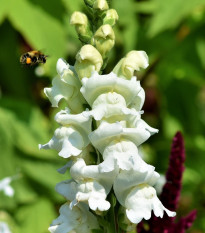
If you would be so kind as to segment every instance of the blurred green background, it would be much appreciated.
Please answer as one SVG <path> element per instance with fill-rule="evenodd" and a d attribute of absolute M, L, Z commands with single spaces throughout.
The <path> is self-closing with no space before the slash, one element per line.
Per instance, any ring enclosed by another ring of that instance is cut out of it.
<path fill-rule="evenodd" d="M 11 184 L 15 191 L 14 198 L 6 196 L 0 191 L 0 220 L 7 221 L 13 233 L 45 233 L 50 223 L 58 214 L 59 207 L 64 201 L 62 197 L 55 192 L 54 188 L 56 183 L 68 178 L 68 175 L 61 175 L 55 170 L 65 163 L 54 151 L 39 151 L 38 144 L 48 142 L 52 136 L 56 125 L 53 119 L 55 111 L 43 94 L 43 88 L 51 85 L 51 80 L 57 74 L 55 69 L 57 58 L 64 57 L 70 64 L 74 63 L 76 53 L 81 46 L 73 27 L 69 25 L 69 18 L 74 10 L 84 10 L 83 0 L 49 0 L 0 0 L 0 180 L 8 176 L 18 176 Z M 155 166 L 157 171 L 164 174 L 168 165 L 168 158 L 172 139 L 175 133 L 180 130 L 184 134 L 186 151 L 186 168 L 183 180 L 183 188 L 178 211 L 178 217 L 185 215 L 195 207 L 198 211 L 198 217 L 189 232 L 196 233 L 205 232 L 205 98 L 205 0 L 149 0 L 145 1 L 129 0 L 112 0 L 112 7 L 116 9 L 119 15 L 119 21 L 114 29 L 116 34 L 116 44 L 110 56 L 110 60 L 105 72 L 110 72 L 119 59 L 131 50 L 145 50 L 149 56 L 150 64 L 146 70 L 136 73 L 146 93 L 146 99 L 143 118 L 152 126 L 160 130 L 158 134 L 151 137 L 142 147 L 147 161 Z M 49 56 L 48 60 L 41 70 L 31 67 L 23 67 L 19 62 L 19 58 L 22 53 L 33 49 L 42 51 Z M 39 76 L 40 71 L 43 75 Z"/>

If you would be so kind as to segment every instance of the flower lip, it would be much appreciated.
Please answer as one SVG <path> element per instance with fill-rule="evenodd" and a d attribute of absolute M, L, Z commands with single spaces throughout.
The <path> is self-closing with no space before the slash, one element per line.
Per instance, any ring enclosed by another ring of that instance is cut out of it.
<path fill-rule="evenodd" d="M 127 80 L 116 77 L 118 76 L 112 72 L 110 74 L 106 75 L 100 75 L 96 72 L 94 72 L 90 78 L 83 78 L 82 81 L 82 86 L 80 90 L 84 97 L 91 106 L 97 97 L 101 94 L 109 92 L 115 92 L 120 95 L 124 97 L 125 100 L 127 105 L 129 105 L 137 95 L 138 93 L 141 89 L 140 82 L 136 80 L 136 77 L 134 77 L 130 80 Z"/>
<path fill-rule="evenodd" d="M 61 76 L 63 76 L 64 71 L 69 69 L 70 66 L 69 65 L 63 58 L 59 58 L 57 62 L 56 67 L 57 73 Z"/>

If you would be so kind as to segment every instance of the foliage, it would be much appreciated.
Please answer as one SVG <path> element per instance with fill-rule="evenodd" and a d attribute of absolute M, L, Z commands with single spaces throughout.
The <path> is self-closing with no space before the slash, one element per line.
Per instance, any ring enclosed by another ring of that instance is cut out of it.
<path fill-rule="evenodd" d="M 33 0 L 0 0 L 0 52 L 1 87 L 0 108 L 0 180 L 7 176 L 18 176 L 11 183 L 16 193 L 13 198 L 5 196 L 1 191 L 0 196 L 0 218 L 9 223 L 13 232 L 42 233 L 47 232 L 48 224 L 58 215 L 54 207 L 62 204 L 63 200 L 54 190 L 55 184 L 63 178 L 53 171 L 62 166 L 55 152 L 38 150 L 38 144 L 47 142 L 55 127 L 53 120 L 54 110 L 49 108 L 50 104 L 44 99 L 43 88 L 50 85 L 51 78 L 56 75 L 55 65 L 58 58 L 63 57 L 73 64 L 73 60 L 80 45 L 74 30 L 69 24 L 71 13 L 75 10 L 83 10 L 83 0 L 63 0 L 59 1 Z M 204 217 L 205 175 L 203 170 L 205 147 L 205 82 L 204 78 L 205 62 L 205 39 L 204 35 L 205 17 L 205 0 L 186 1 L 180 0 L 150 0 L 145 1 L 125 0 L 112 0 L 111 4 L 117 11 L 119 15 L 119 20 L 115 28 L 116 38 L 116 44 L 113 50 L 105 73 L 110 72 L 118 60 L 131 50 L 145 50 L 150 58 L 150 65 L 147 72 L 142 72 L 137 76 L 146 92 L 145 113 L 143 117 L 148 123 L 161 131 L 157 135 L 153 136 L 142 149 L 146 159 L 156 166 L 156 170 L 164 174 L 168 165 L 168 158 L 171 140 L 177 130 L 181 130 L 185 138 L 186 158 L 182 192 L 178 213 L 183 216 L 194 208 L 198 210 L 197 218 L 190 232 L 205 232 Z M 33 49 L 42 50 L 45 54 L 49 55 L 47 63 L 43 66 L 44 76 L 35 76 L 36 67 L 22 67 L 19 63 L 19 58 L 22 53 Z"/>

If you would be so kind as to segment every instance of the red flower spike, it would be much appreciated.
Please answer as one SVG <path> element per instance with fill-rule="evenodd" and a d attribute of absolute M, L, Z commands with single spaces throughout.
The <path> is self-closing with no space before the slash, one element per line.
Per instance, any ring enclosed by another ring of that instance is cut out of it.
<path fill-rule="evenodd" d="M 175 227 L 174 232 L 177 233 L 185 233 L 185 230 L 191 227 L 193 223 L 196 218 L 197 212 L 198 211 L 194 210 L 190 212 L 186 217 L 182 217 L 176 225 L 175 223 Z"/>

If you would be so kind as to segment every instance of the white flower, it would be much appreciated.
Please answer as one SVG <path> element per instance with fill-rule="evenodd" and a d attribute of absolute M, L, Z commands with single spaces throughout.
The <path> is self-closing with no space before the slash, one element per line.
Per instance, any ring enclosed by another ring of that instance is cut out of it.
<path fill-rule="evenodd" d="M 84 113 L 76 114 L 70 114 L 70 112 L 68 108 L 64 109 L 66 110 L 62 110 L 56 114 L 55 119 L 60 125 L 68 127 L 71 126 L 75 127 L 82 136 L 83 136 L 84 144 L 87 146 L 89 143 L 88 135 L 91 131 L 91 126 L 92 120 L 89 116 L 85 116 L 85 114 Z"/>
<path fill-rule="evenodd" d="M 84 148 L 80 154 L 76 157 L 72 157 L 70 158 L 71 160 L 67 162 L 64 166 L 56 170 L 60 173 L 63 174 L 67 171 L 67 169 L 71 167 L 76 160 L 76 159 L 81 158 L 84 160 L 87 165 L 91 165 L 91 164 L 95 163 L 95 154 L 92 154 L 96 152 L 95 151 L 91 144 L 90 144 Z"/>
<path fill-rule="evenodd" d="M 110 208 L 110 204 L 109 202 L 105 200 L 107 196 L 107 193 L 105 189 L 99 182 L 95 181 L 82 181 L 77 183 L 73 180 L 68 180 L 57 184 L 56 187 L 56 191 L 63 196 L 68 200 L 71 201 L 70 206 L 72 208 L 82 202 L 87 203 L 92 210 L 97 211 L 105 211 L 109 209 Z"/>
<path fill-rule="evenodd" d="M 57 71 L 60 77 L 57 77 L 53 79 L 52 83 L 53 87 L 49 88 L 45 88 L 44 91 L 46 95 L 49 99 L 52 104 L 52 107 L 58 107 L 59 102 L 61 99 L 65 99 L 68 103 L 70 108 L 75 112 L 78 113 L 82 111 L 83 111 L 83 104 L 86 102 L 79 91 L 81 86 L 79 79 L 76 77 L 75 72 L 73 67 L 69 66 L 64 60 L 60 58 L 57 62 Z"/>
<path fill-rule="evenodd" d="M 100 26 L 95 33 L 93 37 L 93 43 L 102 56 L 104 58 L 105 58 L 110 50 L 111 50 L 115 43 L 115 36 L 114 32 L 112 28 L 109 24 L 105 24 L 101 26 Z"/>
<path fill-rule="evenodd" d="M 58 155 L 64 158 L 67 158 L 71 156 L 76 156 L 80 154 L 84 146 L 85 146 L 82 135 L 76 130 L 72 127 L 61 127 L 57 129 L 56 129 L 52 138 L 47 144 L 41 145 L 40 143 L 39 148 L 40 149 L 54 149 L 58 151 L 59 151 Z"/>
<path fill-rule="evenodd" d="M 99 228 L 96 217 L 88 210 L 88 206 L 83 204 L 83 203 L 78 204 L 78 206 L 75 206 L 71 209 L 69 202 L 68 202 L 61 206 L 61 207 L 59 211 L 60 212 L 60 216 L 52 222 L 52 223 L 48 230 L 52 233 L 83 233 L 92 233 L 92 229 L 96 229 Z"/>
<path fill-rule="evenodd" d="M 103 173 L 100 170 L 98 165 L 94 165 L 86 166 L 86 165 L 83 159 L 78 159 L 72 166 L 70 170 L 71 177 L 75 180 L 70 180 L 64 181 L 56 185 L 56 191 L 63 195 L 67 200 L 71 201 L 71 205 L 73 206 L 80 202 L 84 202 L 88 203 L 90 208 L 95 211 L 107 211 L 110 207 L 110 203 L 105 200 L 112 186 L 114 180 L 118 172 L 117 168 L 115 171 Z"/>
<path fill-rule="evenodd" d="M 164 207 L 160 201 L 157 196 L 156 191 L 152 186 L 145 184 L 144 184 L 136 186 L 128 195 L 125 201 L 126 212 L 128 219 L 132 222 L 137 224 L 138 223 L 144 218 L 146 220 L 150 219 L 152 210 L 153 210 L 155 216 L 158 217 L 163 217 L 164 211 L 166 212 L 169 217 L 173 217 L 177 214 L 174 212 L 170 211 Z"/>
<path fill-rule="evenodd" d="M 11 232 L 8 225 L 6 225 L 8 224 L 4 222 L 0 222 L 0 233 L 11 233 Z"/>
<path fill-rule="evenodd" d="M 134 73 L 135 70 L 139 72 L 140 68 L 147 68 L 149 64 L 148 63 L 148 57 L 145 51 L 130 51 L 125 57 L 120 60 L 113 70 L 113 72 L 117 74 L 118 77 L 129 79 L 133 77 Z"/>
<path fill-rule="evenodd" d="M 141 110 L 143 105 L 144 105 L 145 97 L 145 92 L 143 88 L 141 88 L 141 89 L 137 95 L 133 100 L 129 106 L 129 108 L 133 108 L 137 111 L 140 111 Z"/>
<path fill-rule="evenodd" d="M 101 120 L 102 118 L 106 118 L 106 120 L 110 120 L 112 116 L 112 122 L 114 122 L 118 121 L 123 118 L 126 118 L 128 114 L 129 115 L 138 115 L 139 113 L 134 109 L 130 109 L 126 107 L 126 102 L 123 96 L 114 92 L 107 92 L 109 93 L 102 94 L 97 97 L 92 106 L 92 110 L 84 113 L 88 115 L 88 116 L 92 115 L 93 116 L 95 120 Z"/>
<path fill-rule="evenodd" d="M 106 0 L 98 0 L 94 1 L 94 3 L 93 8 L 96 9 L 103 11 L 109 9 L 109 8 L 108 4 Z"/>
<path fill-rule="evenodd" d="M 92 165 L 86 166 L 85 161 L 81 158 L 82 159 L 78 159 L 71 168 L 70 171 L 70 173 L 73 179 L 74 179 L 78 182 L 83 181 L 96 181 L 100 183 L 105 189 L 106 190 L 106 194 L 108 194 L 112 186 L 113 182 L 115 178 L 118 173 L 118 170 L 107 172 L 102 172 L 100 169 L 99 165 Z"/>
<path fill-rule="evenodd" d="M 139 170 L 143 172 L 143 168 L 145 167 L 145 163 L 138 154 L 138 149 L 134 143 L 130 141 L 124 140 L 120 141 L 112 141 L 105 149 L 103 153 L 103 157 L 104 161 L 100 164 L 99 163 L 100 171 L 103 172 L 109 172 L 117 168 L 119 168 L 123 170 L 129 170 L 134 169 L 139 171 Z"/>
<path fill-rule="evenodd" d="M 97 49 L 93 46 L 89 44 L 87 44 L 83 46 L 77 54 L 76 57 L 76 61 L 74 66 L 80 80 L 85 77 L 89 78 L 91 76 L 92 72 L 96 71 L 99 72 L 103 64 L 103 60 L 101 55 Z"/>
<path fill-rule="evenodd" d="M 11 181 L 13 180 L 12 177 L 7 177 L 1 180 L 0 181 L 0 191 L 3 191 L 6 196 L 12 197 L 14 194 L 14 190 L 10 185 Z"/>
<path fill-rule="evenodd" d="M 89 78 L 83 78 L 82 81 L 82 85 L 81 90 L 80 90 L 84 97 L 92 107 L 93 103 L 99 95 L 110 92 L 114 92 L 121 95 L 125 100 L 126 101 L 126 105 L 128 106 L 133 102 L 140 91 L 142 89 L 139 81 L 136 81 L 136 77 L 134 77 L 130 80 L 125 80 L 117 77 L 115 73 L 111 73 L 107 75 L 100 75 L 96 72 L 93 72 L 92 76 L 88 79 Z"/>
<path fill-rule="evenodd" d="M 159 178 L 154 186 L 155 189 L 158 195 L 162 193 L 163 188 L 166 182 L 166 179 L 164 175 L 160 174 L 160 178 Z"/>
<path fill-rule="evenodd" d="M 91 120 L 89 117 L 85 117 L 81 112 L 81 114 L 77 114 L 75 115 L 69 114 L 69 109 L 65 109 L 67 110 L 63 110 L 56 114 L 55 120 L 59 123 L 63 125 L 63 126 L 56 129 L 52 138 L 48 143 L 43 145 L 39 145 L 40 150 L 41 149 L 54 149 L 58 151 L 59 151 L 59 156 L 66 158 L 79 155 L 82 151 L 82 149 L 86 147 L 89 143 L 89 140 L 87 134 L 91 133 Z"/>
<path fill-rule="evenodd" d="M 158 132 L 158 130 L 151 127 L 142 120 L 140 119 L 135 122 L 134 121 L 130 127 L 134 127 L 132 128 L 126 128 L 126 124 L 125 126 L 119 122 L 110 124 L 104 121 L 100 124 L 100 125 L 96 130 L 89 134 L 89 138 L 92 144 L 103 154 L 103 152 L 106 147 L 111 141 L 124 139 L 132 141 L 137 146 L 138 146 L 148 139 L 151 135 Z"/>
<path fill-rule="evenodd" d="M 172 212 L 165 208 L 157 197 L 155 189 L 152 187 L 156 182 L 159 177 L 159 174 L 155 172 L 152 166 L 144 164 L 144 171 L 139 171 L 134 169 L 129 171 L 121 171 L 114 181 L 114 191 L 118 200 L 122 206 L 126 207 L 126 213 L 128 218 L 131 222 L 136 224 L 140 222 L 143 218 L 147 220 L 150 219 L 152 210 L 154 211 L 155 216 L 162 218 L 164 211 L 171 217 L 175 216 L 175 212 Z"/>

